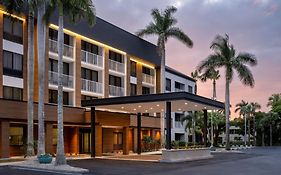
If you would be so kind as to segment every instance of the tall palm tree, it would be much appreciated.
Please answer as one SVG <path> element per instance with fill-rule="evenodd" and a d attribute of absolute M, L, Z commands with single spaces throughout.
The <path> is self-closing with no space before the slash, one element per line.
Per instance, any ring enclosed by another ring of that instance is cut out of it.
<path fill-rule="evenodd" d="M 177 23 L 177 19 L 173 16 L 177 9 L 176 7 L 170 6 L 172 7 L 167 7 L 165 10 L 160 12 L 159 9 L 152 9 L 151 13 L 152 19 L 153 17 L 153 22 L 151 22 L 143 29 L 142 29 L 135 33 L 140 37 L 142 37 L 146 35 L 155 35 L 158 37 L 157 44 L 159 55 L 161 58 L 161 66 L 160 70 L 161 80 L 161 93 L 165 93 L 165 85 L 166 81 L 165 74 L 165 65 L 166 67 L 165 60 L 166 62 L 165 55 L 165 45 L 169 38 L 175 38 L 183 43 L 188 47 L 192 47 L 193 43 L 191 39 L 179 28 L 175 26 Z M 164 117 L 165 116 L 161 115 L 161 141 L 163 144 L 164 140 Z"/>
<path fill-rule="evenodd" d="M 198 71 L 208 70 L 213 67 L 214 69 L 221 68 L 225 68 L 225 76 L 226 80 L 225 89 L 225 105 L 226 127 L 226 149 L 228 150 L 230 149 L 229 136 L 229 130 L 230 108 L 230 92 L 229 88 L 231 81 L 232 83 L 234 71 L 236 71 L 240 80 L 245 85 L 252 87 L 254 86 L 254 78 L 250 70 L 247 65 L 254 66 L 258 63 L 255 56 L 251 54 L 247 53 L 240 53 L 237 55 L 233 45 L 230 44 L 228 34 L 225 37 L 218 35 L 212 43 L 210 48 L 214 51 L 214 54 L 209 55 L 207 59 L 202 61 L 198 66 Z"/>
<path fill-rule="evenodd" d="M 58 19 L 59 23 L 58 36 L 58 107 L 57 111 L 58 115 L 58 129 L 57 148 L 56 161 L 56 165 L 61 165 L 66 164 L 64 149 L 63 124 L 63 84 L 62 86 L 63 78 L 63 64 L 64 34 L 63 30 L 64 24 L 64 15 L 70 18 L 68 19 L 74 23 L 80 20 L 85 18 L 91 26 L 95 24 L 95 9 L 93 5 L 91 0 L 51 0 L 50 5 L 47 13 L 50 14 L 58 7 L 59 15 Z"/>
<path fill-rule="evenodd" d="M 253 127 L 254 143 L 255 147 L 256 145 L 256 116 L 255 118 L 256 114 L 256 111 L 259 109 L 261 109 L 261 105 L 259 103 L 255 102 L 251 102 L 250 105 L 250 114 L 252 115 L 253 119 Z"/>
<path fill-rule="evenodd" d="M 274 104 L 281 100 L 281 93 L 279 94 L 272 94 L 268 99 L 268 101 L 267 106 L 272 108 L 273 105 L 274 107 Z"/>
<path fill-rule="evenodd" d="M 236 107 L 235 112 L 238 112 L 239 110 L 239 115 L 244 117 L 244 143 L 246 147 L 247 144 L 247 117 L 249 113 L 249 105 L 247 101 L 246 103 L 243 99 L 240 103 L 236 104 Z M 250 136 L 249 134 L 248 139 Z"/>
<path fill-rule="evenodd" d="M 195 94 L 197 94 L 197 79 L 199 78 L 199 74 L 197 70 L 193 71 L 195 72 L 191 72 L 191 77 L 196 80 L 195 87 Z"/>
<path fill-rule="evenodd" d="M 194 119 L 195 119 L 194 113 L 188 112 L 184 112 L 184 116 L 185 117 L 181 118 L 181 123 L 184 124 L 185 122 L 185 131 L 187 131 L 187 135 L 189 135 L 189 133 L 192 127 L 192 141 L 195 146 L 196 139 L 195 141 L 195 123 Z M 187 142 L 189 142 L 189 140 L 187 136 Z"/>
<path fill-rule="evenodd" d="M 15 1 L 7 0 L 2 0 L 1 3 L 6 7 L 5 9 L 9 14 L 16 13 L 18 14 L 22 12 L 22 9 L 28 9 L 28 98 L 27 117 L 28 124 L 27 141 L 27 145 L 26 156 L 30 157 L 34 155 L 34 126 L 33 122 L 34 118 L 34 104 L 33 100 L 34 88 L 34 75 L 33 77 L 34 71 L 34 39 L 33 35 L 34 31 L 34 12 L 36 8 L 36 1 L 34 0 L 13 0 Z"/>
<path fill-rule="evenodd" d="M 279 118 L 279 115 L 275 112 L 269 111 L 271 112 L 266 113 L 266 124 L 269 125 L 270 133 L 270 146 L 272 146 L 272 131 L 273 133 L 272 129 L 272 126 L 275 124 L 276 120 L 280 119 Z"/>

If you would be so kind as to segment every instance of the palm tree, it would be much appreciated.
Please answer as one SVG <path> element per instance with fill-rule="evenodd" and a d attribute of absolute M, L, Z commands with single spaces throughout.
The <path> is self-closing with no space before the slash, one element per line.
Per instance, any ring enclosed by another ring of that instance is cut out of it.
<path fill-rule="evenodd" d="M 254 144 L 256 147 L 256 116 L 255 118 L 256 114 L 256 110 L 261 109 L 261 105 L 259 103 L 255 102 L 251 102 L 250 105 L 250 114 L 252 115 L 253 119 L 253 124 L 254 122 L 253 126 L 254 140 Z"/>
<path fill-rule="evenodd" d="M 212 43 L 210 48 L 216 53 L 209 55 L 207 59 L 202 61 L 197 68 L 200 73 L 203 70 L 207 70 L 211 68 L 217 69 L 222 67 L 225 68 L 225 76 L 226 80 L 225 89 L 225 105 L 226 127 L 226 149 L 229 150 L 230 148 L 229 137 L 229 133 L 230 103 L 230 95 L 229 88 L 231 81 L 232 83 L 234 71 L 236 71 L 240 80 L 245 85 L 252 87 L 254 86 L 254 79 L 252 74 L 247 65 L 254 66 L 258 63 L 254 55 L 247 53 L 240 53 L 237 55 L 233 45 L 229 44 L 229 38 L 227 34 L 225 37 L 218 35 Z"/>
<path fill-rule="evenodd" d="M 273 105 L 274 107 L 274 103 L 275 104 L 279 101 L 281 100 L 281 93 L 279 94 L 272 94 L 269 98 L 268 100 L 267 107 L 271 107 L 271 109 Z"/>
<path fill-rule="evenodd" d="M 268 126 L 269 124 L 270 132 L 270 146 L 272 146 L 272 127 L 275 123 L 277 119 L 278 120 L 279 119 L 279 115 L 275 112 L 270 111 L 270 113 L 269 111 L 266 115 L 266 122 Z"/>
<path fill-rule="evenodd" d="M 159 9 L 152 9 L 151 13 L 152 19 L 153 17 L 153 22 L 151 22 L 143 29 L 142 29 L 135 33 L 140 37 L 142 37 L 146 35 L 155 35 L 158 37 L 157 44 L 159 55 L 161 58 L 161 66 L 160 70 L 161 78 L 161 93 L 165 93 L 165 78 L 165 65 L 166 67 L 165 60 L 165 44 L 168 40 L 170 38 L 175 38 L 182 42 L 183 43 L 188 47 L 192 47 L 193 43 L 191 39 L 179 28 L 175 26 L 177 24 L 177 20 L 173 15 L 177 10 L 177 8 L 172 6 L 171 7 L 167 7 L 165 10 L 160 12 Z M 164 140 L 164 118 L 162 114 L 161 116 L 161 141 L 163 144 Z"/>
<path fill-rule="evenodd" d="M 192 127 L 193 144 L 195 144 L 195 126 L 194 121 L 194 117 L 193 115 L 195 114 L 188 112 L 184 112 L 184 116 L 185 117 L 181 118 L 181 123 L 184 124 L 185 122 L 185 131 L 186 131 L 188 136 L 189 136 L 189 133 Z M 189 140 L 187 136 L 187 142 L 188 144 Z"/>
<path fill-rule="evenodd" d="M 3 0 L 1 3 L 5 6 L 6 11 L 10 14 L 14 12 L 18 14 L 23 10 L 21 9 L 27 9 L 27 5 L 28 7 L 28 103 L 27 118 L 28 124 L 27 141 L 27 145 L 26 156 L 30 157 L 34 155 L 34 126 L 33 122 L 34 114 L 33 94 L 34 90 L 34 75 L 33 77 L 34 71 L 34 39 L 33 35 L 34 31 L 34 13 L 36 6 L 36 1 L 34 0 L 13 0 L 15 1 L 7 0 Z"/>
<path fill-rule="evenodd" d="M 243 99 L 240 103 L 236 104 L 236 107 L 235 112 L 238 112 L 239 110 L 239 115 L 244 117 L 244 127 L 245 125 L 244 130 L 244 143 L 246 147 L 247 144 L 247 139 L 246 139 L 247 137 L 247 116 L 249 112 L 249 108 L 248 104 L 249 105 L 247 101 L 246 103 Z M 248 136 L 249 138 L 250 136 L 250 135 Z"/>
<path fill-rule="evenodd" d="M 91 0 L 51 0 L 50 5 L 48 8 L 48 14 L 52 13 L 57 6 L 59 13 L 58 22 L 59 20 L 58 39 L 58 111 L 57 109 L 58 115 L 58 129 L 57 148 L 56 161 L 56 165 L 61 165 L 66 164 L 64 149 L 63 126 L 63 84 L 62 86 L 63 78 L 63 55 L 64 35 L 63 31 L 64 21 L 64 15 L 68 16 L 70 21 L 74 23 L 84 18 L 85 17 L 90 25 L 94 25 L 95 21 L 95 9 L 93 5 Z"/>
<path fill-rule="evenodd" d="M 197 80 L 199 78 L 199 74 L 197 70 L 193 71 L 195 72 L 191 72 L 191 77 L 196 80 Z M 195 94 L 197 94 L 197 81 L 196 81 L 195 88 Z"/>

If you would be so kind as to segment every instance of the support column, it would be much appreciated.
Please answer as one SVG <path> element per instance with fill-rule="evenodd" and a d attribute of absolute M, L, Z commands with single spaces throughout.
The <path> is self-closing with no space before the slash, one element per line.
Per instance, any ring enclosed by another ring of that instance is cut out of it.
<path fill-rule="evenodd" d="M 0 98 L 3 98 L 3 13 L 0 13 L 0 42 L 1 40 L 0 45 Z"/>
<path fill-rule="evenodd" d="M 95 107 L 91 107 L 91 138 L 92 136 L 91 141 L 91 157 L 95 157 L 96 155 L 95 146 L 96 148 L 95 143 L 96 143 L 95 140 L 96 136 L 95 132 L 96 134 L 95 121 L 95 117 L 96 119 L 95 112 Z"/>
<path fill-rule="evenodd" d="M 79 36 L 77 36 L 75 40 L 75 71 L 74 78 L 75 76 L 75 105 L 76 107 L 80 107 L 81 105 L 81 37 Z"/>
<path fill-rule="evenodd" d="M 123 127 L 123 153 L 124 155 L 128 155 L 129 153 L 129 127 Z"/>
<path fill-rule="evenodd" d="M 0 121 L 0 158 L 9 158 L 10 156 L 9 139 L 9 129 L 10 125 L 9 122 L 5 121 Z"/>
<path fill-rule="evenodd" d="M 69 144 L 69 153 L 72 154 L 76 155 L 79 154 L 79 127 L 73 127 L 71 128 L 70 129 L 70 134 L 69 138 L 71 139 L 69 139 L 67 144 Z"/>
<path fill-rule="evenodd" d="M 52 154 L 53 152 L 53 145 L 52 141 L 53 137 L 52 139 L 53 135 L 53 125 L 50 123 L 46 123 L 46 136 L 45 134 L 46 140 L 45 139 L 46 143 L 46 153 L 48 153 Z"/>
<path fill-rule="evenodd" d="M 138 139 L 137 128 L 133 128 L 133 150 L 136 154 L 137 152 L 138 145 L 137 142 L 138 144 Z"/>
<path fill-rule="evenodd" d="M 109 96 L 109 50 L 108 48 L 104 48 L 104 84 L 103 88 L 104 92 L 104 98 L 110 97 Z"/>
<path fill-rule="evenodd" d="M 203 110 L 204 116 L 204 127 L 203 129 L 204 133 L 203 131 L 204 139 L 204 146 L 207 147 L 207 122 L 208 118 L 207 114 L 207 110 Z"/>
<path fill-rule="evenodd" d="M 137 152 L 140 156 L 141 152 L 141 113 L 138 113 L 137 116 Z"/>
<path fill-rule="evenodd" d="M 96 125 L 95 127 L 96 135 L 95 140 L 96 144 L 94 145 L 96 145 L 95 150 L 96 156 L 102 156 L 102 129 L 101 125 Z"/>
<path fill-rule="evenodd" d="M 166 102 L 166 149 L 170 150 L 171 148 L 171 102 Z"/>

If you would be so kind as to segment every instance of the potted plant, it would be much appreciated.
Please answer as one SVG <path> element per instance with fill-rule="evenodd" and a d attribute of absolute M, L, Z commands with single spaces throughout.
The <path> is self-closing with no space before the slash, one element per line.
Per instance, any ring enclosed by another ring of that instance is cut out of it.
<path fill-rule="evenodd" d="M 47 153 L 46 154 L 42 154 L 38 156 L 37 157 L 40 164 L 50 164 L 52 161 L 52 155 Z"/>

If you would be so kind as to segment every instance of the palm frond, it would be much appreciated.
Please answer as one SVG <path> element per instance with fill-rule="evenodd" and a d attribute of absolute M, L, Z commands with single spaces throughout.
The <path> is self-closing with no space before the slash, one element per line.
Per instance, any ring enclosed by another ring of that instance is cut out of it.
<path fill-rule="evenodd" d="M 158 34 L 157 28 L 155 24 L 151 22 L 150 24 L 145 27 L 145 29 L 142 29 L 136 32 L 136 35 L 140 37 L 142 37 L 146 35 L 154 35 Z"/>
<path fill-rule="evenodd" d="M 235 69 L 238 74 L 239 79 L 241 80 L 243 84 L 251 87 L 254 87 L 255 82 L 254 79 L 253 75 L 247 66 L 243 64 L 240 62 L 236 61 L 233 65 Z"/>
<path fill-rule="evenodd" d="M 166 34 L 167 37 L 173 37 L 179 40 L 186 45 L 186 46 L 191 48 L 192 46 L 193 48 L 193 41 L 181 30 L 177 27 L 173 27 L 169 29 Z"/>
<path fill-rule="evenodd" d="M 203 72 L 204 69 L 208 69 L 213 68 L 215 69 L 220 67 L 224 65 L 225 61 L 224 62 L 224 57 L 223 59 L 220 55 L 214 54 L 212 54 L 208 56 L 205 60 L 201 61 L 197 67 L 197 69 L 199 72 Z"/>
<path fill-rule="evenodd" d="M 255 56 L 255 55 L 248 53 L 241 53 L 237 56 L 237 60 L 240 62 L 244 64 L 248 64 L 252 66 L 256 66 L 257 64 L 257 60 Z"/>

